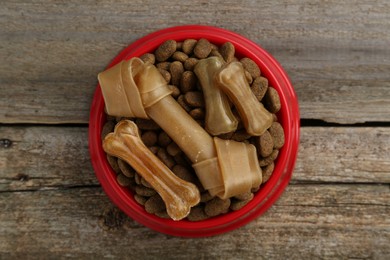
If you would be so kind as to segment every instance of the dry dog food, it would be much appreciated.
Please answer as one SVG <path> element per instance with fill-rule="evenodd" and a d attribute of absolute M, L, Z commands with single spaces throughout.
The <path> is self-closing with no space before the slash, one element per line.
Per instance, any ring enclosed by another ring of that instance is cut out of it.
<path fill-rule="evenodd" d="M 234 45 L 229 42 L 225 43 L 219 47 L 204 39 L 188 39 L 181 42 L 170 40 L 166 41 L 157 48 L 154 53 L 146 53 L 140 57 L 143 61 L 155 65 L 173 92 L 172 96 L 201 126 L 205 126 L 205 102 L 202 89 L 199 85 L 198 79 L 193 69 L 199 61 L 209 57 L 220 57 L 228 64 L 237 60 Z M 195 184 L 201 193 L 200 203 L 191 209 L 187 219 L 191 221 L 199 221 L 240 209 L 253 199 L 254 195 L 261 187 L 252 188 L 252 190 L 228 199 L 222 199 L 213 196 L 203 188 L 192 167 L 192 163 L 177 145 L 156 123 L 151 120 L 136 118 L 135 122 L 139 129 L 142 141 L 176 176 L 184 180 Z M 274 88 L 268 85 L 268 80 L 261 76 L 261 72 L 255 61 L 245 57 L 238 61 L 245 70 L 245 79 L 254 95 L 256 102 L 261 102 L 267 110 L 272 113 L 272 125 L 265 130 L 260 136 L 253 136 L 247 132 L 244 126 L 249 123 L 243 121 L 243 111 L 238 111 L 236 107 L 231 104 L 232 112 L 238 123 L 237 130 L 217 136 L 223 139 L 230 139 L 241 142 L 250 143 L 256 147 L 259 164 L 262 170 L 262 183 L 267 182 L 271 177 L 280 148 L 284 145 L 284 131 L 280 123 L 278 123 L 276 113 L 281 109 L 281 105 L 278 93 Z M 146 211 L 163 218 L 168 218 L 165 204 L 160 195 L 124 161 L 108 155 L 107 159 L 117 176 L 117 180 L 120 185 L 131 189 L 134 193 L 134 198 L 139 204 L 144 206 Z M 102 137 L 113 131 L 115 124 L 126 118 L 116 118 L 107 116 L 107 121 L 102 130 Z M 246 104 L 236 104 L 242 109 Z"/>

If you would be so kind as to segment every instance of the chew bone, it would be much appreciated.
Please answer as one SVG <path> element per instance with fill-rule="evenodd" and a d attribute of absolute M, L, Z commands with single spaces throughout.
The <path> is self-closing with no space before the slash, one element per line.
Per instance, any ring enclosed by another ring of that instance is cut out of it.
<path fill-rule="evenodd" d="M 245 72 L 241 62 L 232 62 L 227 65 L 218 73 L 217 78 L 221 90 L 225 92 L 236 107 L 242 119 L 247 132 L 252 135 L 259 136 L 263 134 L 271 125 L 273 121 L 272 114 L 264 108 L 264 107 L 256 98 L 250 89 L 250 87 L 245 77 Z"/>
<path fill-rule="evenodd" d="M 223 59 L 218 57 L 208 57 L 210 58 L 200 60 L 193 70 L 197 76 L 203 90 L 205 101 L 206 114 L 205 121 L 205 127 L 208 132 L 213 135 L 218 135 L 231 132 L 236 130 L 238 123 L 238 121 L 231 111 L 226 95 L 219 89 L 214 80 L 216 74 L 224 64 Z"/>
<path fill-rule="evenodd" d="M 195 185 L 179 178 L 146 147 L 140 138 L 136 124 L 128 120 L 123 120 L 116 125 L 114 132 L 107 135 L 103 142 L 103 149 L 109 154 L 120 158 L 130 164 L 161 196 L 166 205 L 168 215 L 174 220 L 179 220 L 185 217 L 189 214 L 191 208 L 199 203 L 200 199 L 199 191 Z"/>

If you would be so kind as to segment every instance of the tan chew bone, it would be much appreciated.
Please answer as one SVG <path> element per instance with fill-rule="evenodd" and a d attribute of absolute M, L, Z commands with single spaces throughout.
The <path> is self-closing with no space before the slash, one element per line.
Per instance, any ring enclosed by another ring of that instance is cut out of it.
<path fill-rule="evenodd" d="M 146 147 L 140 138 L 136 124 L 128 120 L 121 120 L 116 126 L 114 132 L 107 135 L 103 142 L 103 149 L 109 154 L 120 158 L 130 164 L 161 196 L 166 205 L 168 215 L 174 220 L 178 220 L 182 219 L 188 215 L 191 208 L 199 203 L 200 199 L 199 191 L 195 185 L 179 178 Z"/>
<path fill-rule="evenodd" d="M 109 81 L 99 85 L 107 92 L 120 93 L 117 89 L 128 89 L 137 90 L 141 98 L 143 107 L 147 115 L 157 123 L 173 140 L 183 151 L 193 163 L 196 173 L 205 189 L 209 190 L 212 195 L 216 195 L 223 199 L 231 197 L 248 191 L 249 187 L 255 187 L 262 181 L 261 172 L 261 168 L 259 167 L 255 148 L 252 144 L 247 144 L 213 138 L 184 110 L 170 94 L 171 92 L 162 76 L 154 65 L 136 61 L 127 64 L 134 67 L 127 70 L 130 74 L 129 77 L 133 79 L 128 85 L 119 87 L 115 84 L 119 80 L 113 79 L 111 85 Z M 116 100 L 115 98 L 109 99 L 105 99 L 106 107 L 110 107 Z M 242 157 L 248 158 L 246 160 L 236 160 Z M 137 58 L 133 58 L 129 61 L 136 60 L 140 60 Z M 111 93 L 110 97 L 116 95 Z"/>
<path fill-rule="evenodd" d="M 215 76 L 224 64 L 223 58 L 218 57 L 209 57 L 209 58 L 200 60 L 195 67 L 194 71 L 197 76 L 203 90 L 205 101 L 206 114 L 205 121 L 205 127 L 208 132 L 213 135 L 218 135 L 235 131 L 237 129 L 238 121 L 231 111 L 227 97 L 218 87 L 215 83 Z"/>
<path fill-rule="evenodd" d="M 264 107 L 256 98 L 256 97 L 251 90 L 245 76 L 245 70 L 240 62 L 231 62 L 218 73 L 217 80 L 221 89 L 225 92 L 236 107 L 243 121 L 245 127 L 248 133 L 255 136 L 260 136 L 270 127 L 273 121 L 272 114 L 264 108 Z"/>

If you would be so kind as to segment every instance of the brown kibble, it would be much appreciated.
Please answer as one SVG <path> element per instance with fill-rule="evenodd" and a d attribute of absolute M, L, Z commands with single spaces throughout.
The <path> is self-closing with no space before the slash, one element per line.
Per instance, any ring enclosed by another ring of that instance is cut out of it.
<path fill-rule="evenodd" d="M 266 166 L 273 162 L 278 156 L 279 152 L 279 150 L 275 149 L 274 149 L 270 155 L 268 157 L 264 158 L 260 158 L 259 161 L 259 166 L 262 167 Z"/>
<path fill-rule="evenodd" d="M 119 173 L 121 172 L 119 167 L 118 165 L 117 158 L 113 156 L 107 154 L 107 160 L 114 172 L 118 174 Z"/>
<path fill-rule="evenodd" d="M 228 63 L 232 62 L 234 58 L 235 52 L 235 48 L 233 44 L 229 42 L 225 42 L 220 48 L 220 52 L 225 61 Z"/>
<path fill-rule="evenodd" d="M 118 166 L 123 174 L 128 177 L 130 178 L 134 178 L 135 172 L 135 170 L 126 162 L 123 160 L 119 159 L 117 160 Z"/>
<path fill-rule="evenodd" d="M 156 194 L 152 196 L 145 202 L 145 209 L 148 213 L 152 213 L 153 214 L 165 210 L 166 208 L 165 204 L 160 195 Z"/>
<path fill-rule="evenodd" d="M 141 139 L 143 142 L 147 147 L 154 146 L 157 142 L 157 136 L 156 132 L 152 131 L 146 131 L 141 135 Z"/>
<path fill-rule="evenodd" d="M 199 60 L 196 58 L 191 57 L 193 58 L 189 58 L 184 62 L 184 66 L 185 70 L 189 71 L 193 71 L 193 70 L 195 66 L 198 62 Z"/>
<path fill-rule="evenodd" d="M 141 185 L 137 185 L 135 188 L 136 195 L 137 194 L 141 196 L 148 197 L 150 197 L 156 194 L 156 191 L 154 189 L 145 187 L 146 186 Z"/>
<path fill-rule="evenodd" d="M 267 93 L 268 85 L 268 81 L 266 78 L 262 77 L 256 77 L 251 86 L 251 89 L 254 94 L 259 101 L 261 101 L 265 95 L 266 91 Z"/>
<path fill-rule="evenodd" d="M 246 205 L 252 200 L 250 199 L 248 200 L 234 200 L 231 202 L 230 209 L 234 211 L 240 210 L 242 208 Z"/>
<path fill-rule="evenodd" d="M 235 199 L 243 201 L 248 200 L 249 200 L 253 199 L 254 195 L 251 191 L 250 191 L 234 196 Z"/>
<path fill-rule="evenodd" d="M 194 174 L 189 170 L 185 167 L 181 165 L 176 165 L 172 168 L 172 172 L 177 176 L 183 180 L 187 181 L 188 182 L 194 183 L 196 182 L 196 178 Z"/>
<path fill-rule="evenodd" d="M 157 153 L 160 148 L 157 146 L 150 146 L 152 147 L 148 147 L 150 151 L 154 154 L 158 154 Z"/>
<path fill-rule="evenodd" d="M 245 76 L 248 83 L 248 84 L 252 84 L 253 80 L 253 79 L 250 73 L 249 72 L 245 70 Z"/>
<path fill-rule="evenodd" d="M 157 63 L 156 66 L 159 70 L 160 69 L 167 70 L 168 72 L 171 62 L 159 62 L 161 63 Z"/>
<path fill-rule="evenodd" d="M 169 155 L 173 156 L 173 157 L 182 152 L 180 148 L 175 142 L 171 142 L 167 147 L 167 151 Z"/>
<path fill-rule="evenodd" d="M 218 57 L 223 59 L 223 58 L 220 52 L 216 49 L 212 49 L 212 50 L 209 55 L 209 57 Z"/>
<path fill-rule="evenodd" d="M 149 184 L 151 183 L 147 182 L 144 178 L 141 178 L 141 184 L 145 187 L 150 188 L 154 188 Z"/>
<path fill-rule="evenodd" d="M 184 71 L 182 74 L 180 82 L 180 89 L 183 94 L 184 94 L 195 89 L 196 88 L 197 78 L 193 71 Z"/>
<path fill-rule="evenodd" d="M 258 186 L 251 189 L 252 194 L 253 193 L 255 193 L 259 191 L 261 187 L 261 185 Z"/>
<path fill-rule="evenodd" d="M 273 138 L 274 143 L 274 147 L 275 149 L 279 149 L 283 146 L 285 141 L 284 132 L 283 128 L 280 123 L 274 121 L 269 129 L 269 131 L 270 133 Z"/>
<path fill-rule="evenodd" d="M 207 215 L 211 217 L 226 213 L 228 212 L 231 203 L 230 199 L 223 200 L 218 197 L 215 197 L 215 198 L 206 203 L 204 211 L 205 211 L 206 215 Z"/>
<path fill-rule="evenodd" d="M 185 111 L 189 112 L 193 109 L 185 102 L 185 99 L 184 95 L 180 95 L 177 99 L 177 101 Z"/>
<path fill-rule="evenodd" d="M 176 51 L 172 56 L 172 59 L 176 61 L 179 61 L 183 63 L 184 62 L 188 59 L 188 55 L 185 53 L 180 51 Z"/>
<path fill-rule="evenodd" d="M 172 54 L 176 51 L 177 45 L 176 41 L 172 40 L 168 40 L 162 44 L 156 49 L 155 54 L 156 60 L 160 62 L 167 60 Z"/>
<path fill-rule="evenodd" d="M 142 177 L 136 172 L 134 178 L 137 185 L 142 185 L 141 182 Z"/>
<path fill-rule="evenodd" d="M 171 76 L 170 72 L 169 72 L 166 70 L 159 68 L 157 68 L 160 73 L 163 77 L 164 79 L 167 83 L 168 84 L 169 84 L 171 80 Z"/>
<path fill-rule="evenodd" d="M 198 91 L 189 91 L 191 92 L 187 92 L 184 96 L 184 99 L 187 104 L 192 107 L 204 107 L 205 105 L 205 103 L 204 98 L 202 93 Z"/>
<path fill-rule="evenodd" d="M 177 42 L 176 50 L 182 50 L 183 42 Z"/>
<path fill-rule="evenodd" d="M 227 133 L 218 135 L 219 138 L 226 140 L 232 139 L 233 136 L 235 132 L 231 132 Z"/>
<path fill-rule="evenodd" d="M 173 85 L 168 85 L 168 88 L 172 91 L 171 95 L 173 96 L 171 97 L 177 98 L 181 93 L 179 88 Z"/>
<path fill-rule="evenodd" d="M 204 119 L 205 115 L 205 112 L 203 108 L 195 108 L 193 109 L 189 112 L 189 113 L 191 117 L 197 120 Z"/>
<path fill-rule="evenodd" d="M 193 207 L 190 212 L 190 213 L 187 217 L 188 220 L 191 221 L 199 221 L 204 220 L 210 217 L 206 215 L 204 211 L 204 207 L 200 205 Z"/>
<path fill-rule="evenodd" d="M 175 162 L 179 165 L 186 166 L 188 166 L 190 164 L 188 160 L 186 159 L 187 157 L 183 154 L 185 153 L 180 153 L 175 156 L 174 157 Z"/>
<path fill-rule="evenodd" d="M 240 61 L 245 69 L 251 74 L 252 78 L 256 78 L 260 76 L 261 74 L 260 70 L 256 63 L 252 60 L 250 58 L 244 57 L 246 58 L 242 58 Z"/>
<path fill-rule="evenodd" d="M 155 55 L 151 53 L 146 53 L 142 55 L 141 54 L 140 58 L 144 63 L 155 64 Z"/>
<path fill-rule="evenodd" d="M 167 219 L 171 219 L 171 218 L 168 214 L 166 210 L 162 210 L 164 211 L 155 212 L 154 214 L 159 217 L 162 218 Z"/>
<path fill-rule="evenodd" d="M 212 46 L 209 41 L 203 38 L 196 43 L 196 44 L 193 51 L 196 58 L 202 59 L 208 57 L 212 49 Z"/>
<path fill-rule="evenodd" d="M 197 44 L 197 40 L 193 39 L 187 39 L 185 40 L 184 41 L 182 47 L 182 51 L 186 54 L 188 55 L 192 53 L 195 46 Z"/>
<path fill-rule="evenodd" d="M 178 61 L 173 61 L 175 62 L 172 62 L 169 68 L 169 70 L 171 74 L 171 83 L 176 86 L 179 86 L 182 75 L 184 71 L 184 68 L 182 63 Z"/>
<path fill-rule="evenodd" d="M 131 185 L 132 183 L 133 185 L 135 181 L 131 178 L 129 178 L 123 174 L 119 173 L 121 174 L 118 174 L 116 179 L 117 179 L 118 184 L 123 187 L 127 187 Z"/>
<path fill-rule="evenodd" d="M 115 126 L 115 122 L 110 120 L 111 121 L 107 121 L 104 125 L 102 129 L 101 136 L 102 141 L 108 133 L 113 132 Z"/>
<path fill-rule="evenodd" d="M 166 150 L 162 148 L 161 147 L 157 153 L 157 157 L 169 168 L 172 169 L 172 167 L 176 164 L 172 156 L 168 154 Z"/>
<path fill-rule="evenodd" d="M 137 118 L 135 122 L 137 125 L 139 129 L 144 130 L 160 130 L 160 126 L 152 120 L 145 119 L 139 118 Z"/>
<path fill-rule="evenodd" d="M 251 136 L 251 135 L 247 133 L 245 129 L 241 129 L 237 131 L 233 134 L 232 139 L 236 141 L 241 142 L 250 138 Z"/>
<path fill-rule="evenodd" d="M 274 170 L 274 166 L 275 166 L 273 162 L 271 164 L 267 165 L 268 166 L 262 168 L 262 183 L 263 183 L 267 182 L 270 178 Z"/>
<path fill-rule="evenodd" d="M 272 87 L 269 87 L 265 95 L 264 100 L 264 104 L 267 110 L 272 113 L 276 113 L 280 110 L 281 106 L 279 94 L 278 94 L 277 90 Z"/>
<path fill-rule="evenodd" d="M 258 152 L 262 157 L 268 157 L 273 151 L 274 145 L 274 141 L 269 131 L 265 131 L 264 134 L 258 137 L 257 138 L 257 142 L 255 142 L 255 145 Z"/>
<path fill-rule="evenodd" d="M 134 194 L 134 198 L 137 203 L 141 205 L 145 205 L 145 201 L 146 202 L 148 198 L 137 194 Z"/>
<path fill-rule="evenodd" d="M 158 144 L 163 147 L 165 147 L 169 145 L 172 141 L 172 140 L 168 135 L 166 132 L 161 132 L 158 137 Z"/>
<path fill-rule="evenodd" d="M 204 203 L 209 201 L 215 197 L 213 196 L 207 191 L 206 191 L 202 193 L 201 196 L 200 202 L 204 202 Z"/>

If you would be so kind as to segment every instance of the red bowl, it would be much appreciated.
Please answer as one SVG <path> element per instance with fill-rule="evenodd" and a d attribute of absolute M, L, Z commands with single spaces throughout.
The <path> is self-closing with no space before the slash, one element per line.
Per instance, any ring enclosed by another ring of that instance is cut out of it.
<path fill-rule="evenodd" d="M 261 70 L 262 74 L 279 93 L 282 107 L 277 116 L 285 131 L 285 145 L 279 150 L 279 155 L 275 163 L 275 169 L 269 181 L 265 183 L 246 206 L 239 210 L 198 222 L 191 222 L 186 220 L 176 221 L 160 218 L 146 212 L 144 208 L 134 200 L 132 192 L 117 183 L 115 174 L 108 163 L 101 142 L 101 131 L 106 119 L 104 111 L 104 103 L 100 86 L 97 86 L 91 106 L 89 128 L 89 147 L 93 169 L 104 190 L 112 201 L 126 214 L 138 222 L 154 230 L 171 235 L 190 237 L 201 237 L 219 234 L 238 228 L 264 213 L 278 198 L 289 183 L 296 160 L 299 141 L 299 111 L 297 97 L 287 75 L 278 62 L 269 54 L 256 44 L 242 36 L 227 30 L 209 26 L 190 25 L 169 28 L 152 33 L 136 41 L 123 50 L 111 63 L 108 68 L 125 59 L 136 57 L 148 52 L 152 52 L 163 42 L 170 39 L 180 41 L 190 38 L 196 39 L 205 38 L 218 46 L 229 41 L 235 46 L 237 58 L 247 57 L 255 61 Z"/>

